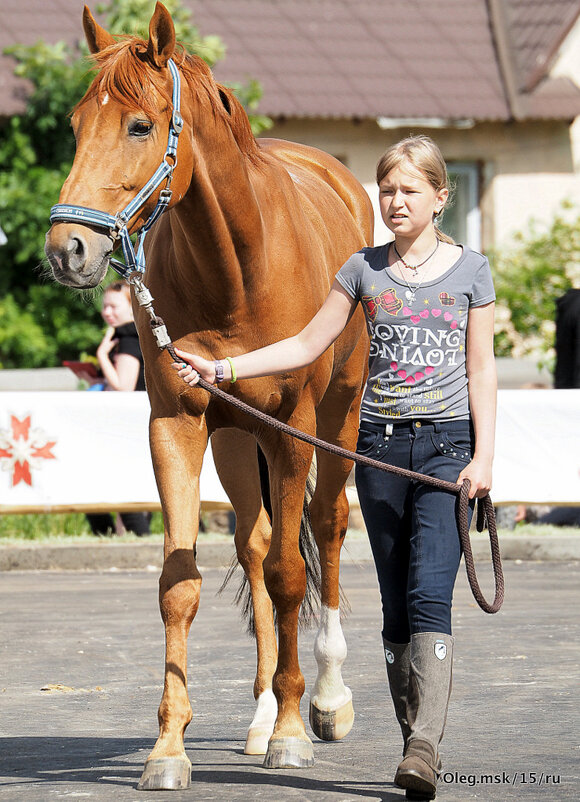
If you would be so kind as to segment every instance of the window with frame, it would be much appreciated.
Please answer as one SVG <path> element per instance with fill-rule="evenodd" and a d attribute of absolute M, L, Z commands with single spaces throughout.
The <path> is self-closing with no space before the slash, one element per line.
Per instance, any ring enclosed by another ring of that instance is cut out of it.
<path fill-rule="evenodd" d="M 477 164 L 473 162 L 449 162 L 447 166 L 451 185 L 454 189 L 451 197 L 451 201 L 446 208 L 440 224 L 441 230 L 451 236 L 457 243 L 464 244 L 477 251 L 481 251 L 481 214 L 479 204 L 479 169 Z"/>

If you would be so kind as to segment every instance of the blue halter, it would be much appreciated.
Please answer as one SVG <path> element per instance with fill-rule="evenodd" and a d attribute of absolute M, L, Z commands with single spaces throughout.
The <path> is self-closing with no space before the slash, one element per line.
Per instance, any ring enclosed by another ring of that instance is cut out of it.
<path fill-rule="evenodd" d="M 183 127 L 183 121 L 180 111 L 180 75 L 173 60 L 169 59 L 168 64 L 173 80 L 172 100 L 173 110 L 169 128 L 167 147 L 163 160 L 153 175 L 136 196 L 123 210 L 114 215 L 86 207 L 67 204 L 57 204 L 52 207 L 50 214 L 50 224 L 62 222 L 78 222 L 82 224 L 96 226 L 107 230 L 114 240 L 120 239 L 126 264 L 110 257 L 111 267 L 125 279 L 136 273 L 144 274 L 145 270 L 144 240 L 148 231 L 168 206 L 172 195 L 170 188 L 173 172 L 177 163 L 177 147 L 179 134 Z M 137 252 L 135 252 L 127 227 L 128 222 L 144 204 L 165 179 L 165 188 L 161 190 L 158 201 L 153 211 L 139 233 Z"/>

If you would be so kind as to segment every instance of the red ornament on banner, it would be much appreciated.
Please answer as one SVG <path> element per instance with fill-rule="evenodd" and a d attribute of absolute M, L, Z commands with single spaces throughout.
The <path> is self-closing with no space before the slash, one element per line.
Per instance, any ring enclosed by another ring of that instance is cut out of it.
<path fill-rule="evenodd" d="M 42 460 L 57 459 L 52 450 L 57 441 L 49 441 L 48 435 L 41 429 L 32 427 L 30 415 L 20 419 L 14 415 L 10 415 L 10 430 L 0 430 L 0 468 L 11 473 L 10 486 L 14 487 L 22 482 L 32 487 L 32 470 L 42 468 Z"/>

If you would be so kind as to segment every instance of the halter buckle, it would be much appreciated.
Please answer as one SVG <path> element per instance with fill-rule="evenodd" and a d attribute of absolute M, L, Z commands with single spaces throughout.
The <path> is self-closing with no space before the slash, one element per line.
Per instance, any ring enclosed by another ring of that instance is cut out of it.
<path fill-rule="evenodd" d="M 112 238 L 116 240 L 120 238 L 124 229 L 126 229 L 126 221 L 122 215 L 122 212 L 120 212 L 115 215 L 115 221 L 110 230 Z"/>
<path fill-rule="evenodd" d="M 174 110 L 172 116 L 172 126 L 174 130 L 177 134 L 181 133 L 183 126 L 183 119 L 179 111 Z"/>
<path fill-rule="evenodd" d="M 162 205 L 164 206 L 168 205 L 171 199 L 172 195 L 172 189 L 166 188 L 161 190 L 159 194 L 158 205 Z"/>

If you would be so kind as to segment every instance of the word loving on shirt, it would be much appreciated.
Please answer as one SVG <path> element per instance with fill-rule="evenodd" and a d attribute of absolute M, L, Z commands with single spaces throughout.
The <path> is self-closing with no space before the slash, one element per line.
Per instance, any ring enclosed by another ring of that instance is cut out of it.
<path fill-rule="evenodd" d="M 465 319 L 453 327 L 437 329 L 425 328 L 416 325 L 379 323 L 375 325 L 369 324 L 372 338 L 370 356 L 418 367 L 428 367 L 435 368 L 445 365 L 450 367 L 456 365 L 459 351 L 463 349 L 464 334 L 461 330 L 465 325 Z M 426 310 L 421 315 L 426 316 L 430 313 Z"/>

